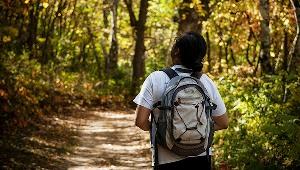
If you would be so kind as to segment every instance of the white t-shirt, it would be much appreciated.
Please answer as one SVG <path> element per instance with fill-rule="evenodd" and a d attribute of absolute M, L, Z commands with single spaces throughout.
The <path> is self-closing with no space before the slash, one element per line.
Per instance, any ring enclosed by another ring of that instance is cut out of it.
<path fill-rule="evenodd" d="M 151 110 L 153 109 L 153 104 L 161 100 L 163 92 L 165 91 L 167 84 L 170 80 L 168 76 L 162 71 L 155 71 L 150 74 L 146 79 L 143 84 L 140 92 L 133 101 L 137 104 L 147 108 Z M 226 108 L 224 103 L 215 84 L 206 74 L 202 74 L 200 80 L 203 84 L 207 91 L 211 101 L 217 105 L 216 109 L 212 111 L 212 116 L 220 116 L 226 113 Z M 160 146 L 158 146 L 158 152 L 159 164 L 164 164 L 173 162 L 181 160 L 187 157 L 184 156 L 179 156 L 173 153 L 167 149 Z M 186 68 L 181 65 L 175 65 L 171 68 L 174 70 L 180 75 L 187 75 L 190 73 L 182 73 L 175 70 L 177 68 Z M 207 154 L 204 152 L 198 156 L 203 156 Z M 210 155 L 212 154 L 211 147 L 210 149 Z"/>

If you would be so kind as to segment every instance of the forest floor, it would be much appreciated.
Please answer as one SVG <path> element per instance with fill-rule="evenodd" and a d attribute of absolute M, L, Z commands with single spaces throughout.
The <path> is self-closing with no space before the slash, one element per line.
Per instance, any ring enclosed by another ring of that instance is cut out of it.
<path fill-rule="evenodd" d="M 99 108 L 85 108 L 68 109 L 59 115 L 48 117 L 42 122 L 36 125 L 36 128 L 12 137 L 0 139 L 0 169 L 68 169 L 72 170 L 83 169 L 117 170 L 151 169 L 151 159 L 149 145 L 149 136 L 147 132 L 143 132 L 134 126 L 134 117 L 133 110 L 121 111 L 105 111 Z"/>

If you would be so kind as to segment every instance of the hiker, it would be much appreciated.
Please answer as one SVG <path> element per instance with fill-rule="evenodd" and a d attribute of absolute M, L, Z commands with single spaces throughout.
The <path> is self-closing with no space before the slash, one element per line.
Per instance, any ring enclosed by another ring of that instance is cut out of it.
<path fill-rule="evenodd" d="M 168 169 L 176 170 L 174 169 L 211 169 L 211 158 L 212 152 L 210 146 L 213 132 L 219 130 L 228 128 L 228 119 L 225 105 L 215 84 L 206 74 L 202 73 L 203 61 L 207 48 L 205 40 L 200 34 L 193 32 L 188 32 L 176 38 L 171 51 L 171 55 L 173 66 L 164 70 L 152 72 L 146 79 L 143 84 L 140 92 L 133 101 L 137 104 L 135 125 L 145 131 L 151 131 L 151 140 L 153 148 L 152 163 L 153 168 L 161 170 Z M 168 123 L 172 123 L 172 125 L 163 125 Z M 192 84 L 185 87 L 184 84 Z M 181 87 L 176 87 L 183 83 Z M 166 91 L 166 88 L 172 90 Z M 185 103 L 190 101 L 190 104 Z M 149 120 L 151 114 L 151 121 Z M 190 115 L 197 115 L 193 117 Z"/>

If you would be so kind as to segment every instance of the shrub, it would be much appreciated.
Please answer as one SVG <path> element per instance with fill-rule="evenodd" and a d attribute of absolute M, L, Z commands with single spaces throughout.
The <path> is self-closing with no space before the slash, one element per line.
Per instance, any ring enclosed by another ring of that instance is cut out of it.
<path fill-rule="evenodd" d="M 239 77 L 234 74 L 230 74 L 219 79 L 219 85 L 218 87 L 227 107 L 227 112 L 230 119 L 230 125 L 227 130 L 217 133 L 215 139 L 215 146 L 216 164 L 217 166 L 225 162 L 232 168 L 245 169 L 295 169 L 300 166 L 300 138 L 299 113 L 300 109 L 299 105 L 300 97 L 299 93 L 300 91 L 299 80 L 291 83 L 287 84 L 288 89 L 290 93 L 287 102 L 282 103 L 283 93 L 283 84 L 281 75 L 266 76 L 261 78 L 248 77 L 244 78 Z"/>

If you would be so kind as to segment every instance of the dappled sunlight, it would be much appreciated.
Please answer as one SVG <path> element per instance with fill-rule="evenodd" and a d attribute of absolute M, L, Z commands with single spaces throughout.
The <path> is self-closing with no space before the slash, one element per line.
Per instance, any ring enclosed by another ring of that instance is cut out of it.
<path fill-rule="evenodd" d="M 70 170 L 78 169 L 141 169 L 151 169 L 151 159 L 149 145 L 149 135 L 147 132 L 143 132 L 134 126 L 134 114 L 132 114 L 121 112 L 105 112 L 95 110 L 97 111 L 87 111 L 84 116 L 85 118 L 77 128 L 79 130 L 79 134 L 78 138 L 80 143 L 75 149 L 74 153 L 67 158 L 71 162 Z"/>

